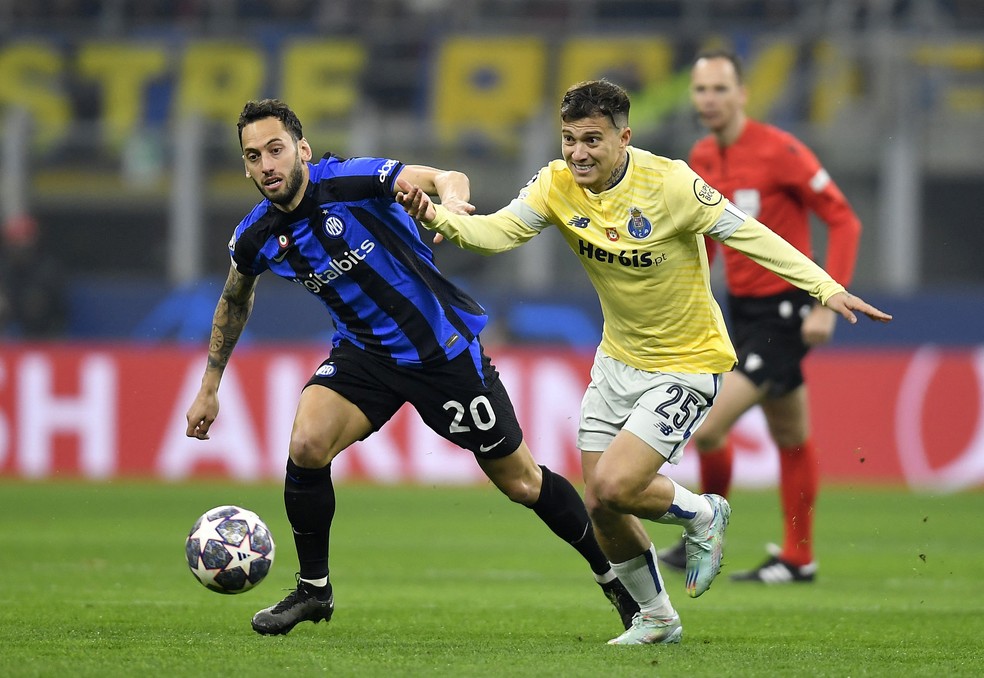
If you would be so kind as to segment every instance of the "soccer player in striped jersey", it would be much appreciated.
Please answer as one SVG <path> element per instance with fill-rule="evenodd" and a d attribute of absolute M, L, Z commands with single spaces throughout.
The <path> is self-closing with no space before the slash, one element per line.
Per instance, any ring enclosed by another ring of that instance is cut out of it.
<path fill-rule="evenodd" d="M 439 272 L 414 220 L 394 201 L 397 177 L 437 194 L 446 208 L 462 213 L 471 212 L 469 180 L 464 174 L 380 158 L 341 158 L 328 154 L 315 164 L 297 116 L 283 102 L 269 99 L 245 104 L 238 125 L 246 173 L 264 197 L 237 227 L 229 244 L 232 264 L 214 314 L 207 364 L 199 391 L 187 414 L 187 436 L 205 440 L 219 411 L 218 390 L 221 377 L 251 312 L 258 277 L 267 270 L 304 288 L 322 303 L 336 325 L 330 353 L 302 390 L 290 436 L 284 495 L 300 567 L 297 586 L 284 600 L 255 614 L 251 625 L 261 635 L 287 634 L 298 622 L 330 620 L 334 609 L 332 584 L 329 579 L 329 533 L 336 508 L 330 463 L 343 450 L 382 427 L 404 403 L 410 403 L 433 431 L 473 454 L 485 474 L 511 500 L 528 507 L 588 562 L 596 580 L 628 628 L 638 607 L 619 582 L 595 538 L 583 499 L 566 479 L 537 464 L 523 438 L 511 401 L 478 337 L 488 320 L 483 308 Z"/>
<path fill-rule="evenodd" d="M 685 444 L 702 422 L 718 395 L 723 374 L 735 368 L 736 356 L 710 286 L 704 236 L 729 244 L 804 290 L 853 323 L 858 312 L 885 323 L 892 317 L 850 294 L 813 262 L 766 227 L 730 203 L 683 162 L 661 157 L 630 145 L 629 98 L 622 88 L 604 80 L 579 83 L 568 90 L 560 107 L 562 158 L 543 167 L 510 204 L 491 215 L 454 214 L 432 202 L 425 192 L 403 180 L 397 200 L 425 226 L 462 247 L 487 254 L 513 249 L 550 227 L 557 228 L 583 266 L 599 296 L 604 318 L 603 334 L 583 401 L 578 437 L 589 512 L 600 543 L 622 582 L 642 608 L 627 631 L 609 642 L 613 644 L 675 643 L 682 637 L 682 625 L 662 582 L 655 548 L 640 518 L 684 528 L 687 554 L 686 591 L 694 598 L 704 593 L 718 573 L 731 506 L 719 495 L 696 495 L 659 472 L 665 462 L 678 463 Z"/>
<path fill-rule="evenodd" d="M 738 356 L 737 370 L 726 378 L 716 405 L 693 439 L 699 455 L 702 490 L 727 496 L 731 484 L 733 451 L 728 434 L 740 415 L 759 404 L 779 453 L 779 489 L 784 529 L 783 546 L 769 545 L 770 555 L 757 568 L 732 574 L 732 580 L 771 583 L 813 582 L 817 567 L 813 550 L 813 523 L 819 484 L 819 458 L 810 435 L 808 396 L 801 365 L 810 347 L 828 342 L 834 333 L 836 314 L 799 289 L 730 247 L 721 247 L 728 293 L 729 321 Z M 739 57 L 728 50 L 712 50 L 698 54 L 691 69 L 691 98 L 702 123 L 711 131 L 694 145 L 688 161 L 692 168 L 746 213 L 761 220 L 804 254 L 812 257 L 810 211 L 815 212 L 828 229 L 825 268 L 840 284 L 849 285 L 853 273 L 862 225 L 847 200 L 815 156 L 802 142 L 783 130 L 748 118 L 745 109 L 747 98 Z M 662 561 L 681 569 L 685 567 L 683 543 L 659 552 Z"/>

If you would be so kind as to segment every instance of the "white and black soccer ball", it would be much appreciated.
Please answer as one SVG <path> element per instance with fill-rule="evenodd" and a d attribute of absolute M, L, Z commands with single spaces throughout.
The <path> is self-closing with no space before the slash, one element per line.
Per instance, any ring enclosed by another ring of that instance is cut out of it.
<path fill-rule="evenodd" d="M 225 594 L 236 594 L 244 592 L 259 584 L 267 575 L 274 560 L 275 546 L 273 538 L 265 523 L 254 512 L 232 505 L 215 507 L 203 514 L 195 523 L 186 540 L 186 555 L 189 568 L 198 581 L 210 590 Z"/>

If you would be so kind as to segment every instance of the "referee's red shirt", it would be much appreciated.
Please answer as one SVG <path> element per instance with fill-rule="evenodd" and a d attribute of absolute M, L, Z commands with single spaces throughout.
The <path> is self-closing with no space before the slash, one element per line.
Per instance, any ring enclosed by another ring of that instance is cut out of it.
<path fill-rule="evenodd" d="M 689 164 L 706 182 L 719 191 L 746 213 L 762 222 L 808 256 L 813 257 L 811 241 L 809 211 L 815 212 L 828 228 L 825 269 L 838 283 L 848 286 L 853 274 L 862 225 L 845 197 L 826 172 L 812 151 L 790 134 L 773 126 L 749 119 L 735 144 L 721 149 L 712 134 L 699 140 L 691 150 Z M 729 291 L 732 295 L 757 297 L 773 295 L 790 290 L 793 286 L 731 248 L 723 247 L 726 279 Z M 717 243 L 707 240 L 709 253 Z"/>

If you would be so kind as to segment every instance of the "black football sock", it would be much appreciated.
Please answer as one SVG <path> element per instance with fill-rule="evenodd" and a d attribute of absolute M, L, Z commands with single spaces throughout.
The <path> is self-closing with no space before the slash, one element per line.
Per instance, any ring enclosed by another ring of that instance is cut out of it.
<path fill-rule="evenodd" d="M 334 516 L 336 503 L 330 464 L 318 469 L 301 468 L 288 459 L 285 480 L 284 498 L 287 516 L 292 528 L 300 571 L 300 578 L 307 580 L 316 580 L 327 577 L 329 571 L 328 560 L 330 527 Z"/>
<path fill-rule="evenodd" d="M 576 549 L 588 563 L 594 573 L 600 575 L 604 574 L 610 570 L 610 564 L 596 541 L 588 514 L 581 496 L 566 478 L 541 465 L 543 479 L 539 498 L 531 508 L 542 521 L 559 537 Z"/>

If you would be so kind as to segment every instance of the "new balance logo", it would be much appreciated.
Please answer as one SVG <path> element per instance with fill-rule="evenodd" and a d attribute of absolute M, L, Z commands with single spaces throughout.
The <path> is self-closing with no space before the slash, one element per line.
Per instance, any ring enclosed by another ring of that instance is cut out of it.
<path fill-rule="evenodd" d="M 567 222 L 567 226 L 568 225 L 574 228 L 582 229 L 588 227 L 590 223 L 590 218 L 582 216 L 577 215 Z"/>
<path fill-rule="evenodd" d="M 662 434 L 668 436 L 673 432 L 673 428 L 665 423 L 659 423 L 658 427 Z"/>

